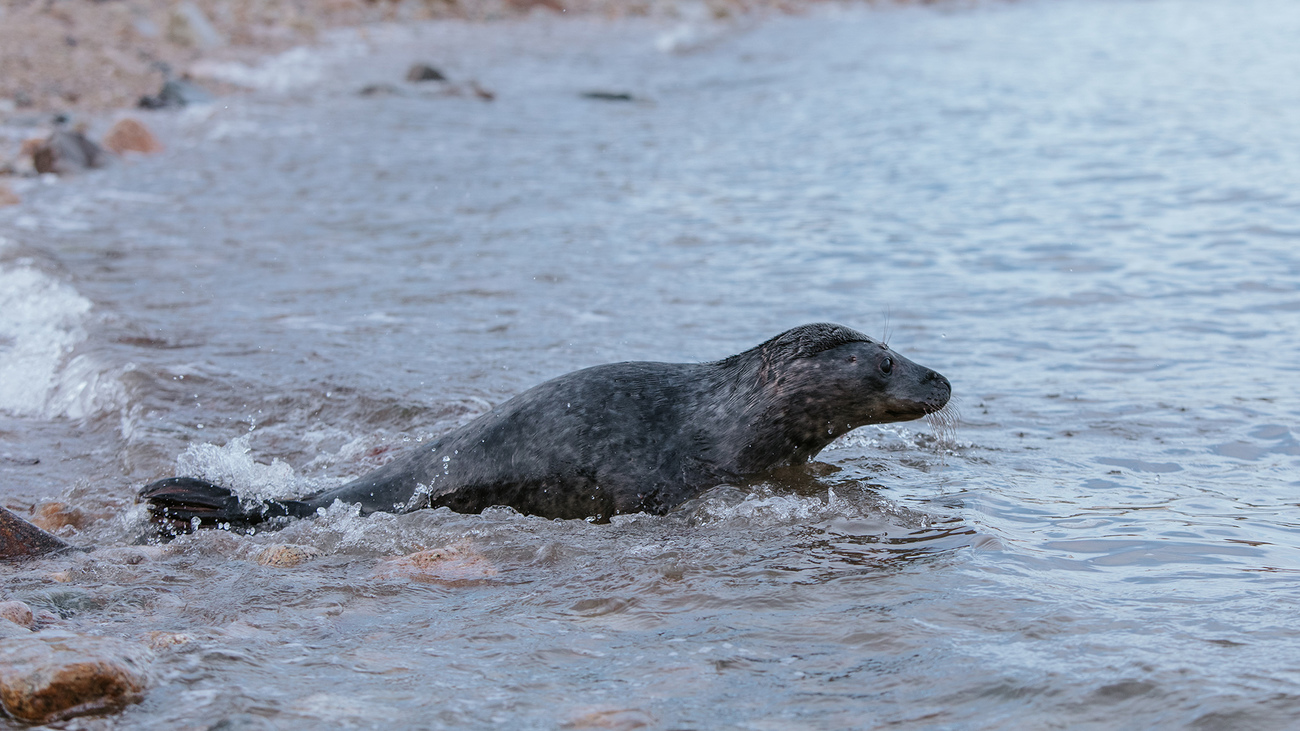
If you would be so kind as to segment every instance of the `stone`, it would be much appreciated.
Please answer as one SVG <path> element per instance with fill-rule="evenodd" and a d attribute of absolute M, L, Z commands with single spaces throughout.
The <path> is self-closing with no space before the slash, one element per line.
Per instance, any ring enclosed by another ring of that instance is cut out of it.
<path fill-rule="evenodd" d="M 138 104 L 140 108 L 151 109 L 179 108 L 197 104 L 211 103 L 214 98 L 212 94 L 200 86 L 190 81 L 182 79 L 167 79 L 157 95 L 141 97 Z"/>
<path fill-rule="evenodd" d="M 263 549 L 258 555 L 256 560 L 260 565 L 282 568 L 287 568 L 297 566 L 307 561 L 322 555 L 320 550 L 310 546 L 294 544 L 276 544 Z"/>
<path fill-rule="evenodd" d="M 416 63 L 409 68 L 406 79 L 409 82 L 442 81 L 448 80 L 443 73 L 437 68 L 425 63 Z"/>
<path fill-rule="evenodd" d="M 0 507 L 0 560 L 33 557 L 65 550 L 69 548 L 68 544 L 18 516 L 5 508 Z"/>
<path fill-rule="evenodd" d="M 383 96 L 400 95 L 400 90 L 391 84 L 381 83 L 374 83 L 363 86 L 358 92 L 358 96 L 372 97 Z"/>
<path fill-rule="evenodd" d="M 34 620 L 33 612 L 29 606 L 23 602 L 19 601 L 6 601 L 0 603 L 0 619 L 6 620 L 24 628 L 30 629 Z"/>
<path fill-rule="evenodd" d="M 58 128 L 48 138 L 37 145 L 32 154 L 33 165 L 38 173 L 54 173 L 62 175 L 83 171 L 87 169 L 101 167 L 107 163 L 107 157 L 103 149 L 87 138 L 81 131 Z"/>
<path fill-rule="evenodd" d="M 76 716 L 116 711 L 126 705 L 141 700 L 148 685 L 146 670 L 147 650 L 112 638 L 87 636 L 54 630 L 0 640 L 0 703 L 6 712 L 18 720 L 34 723 L 48 723 Z"/>
<path fill-rule="evenodd" d="M 150 647 L 155 650 L 159 650 L 165 648 L 189 643 L 193 640 L 193 636 L 183 633 L 164 631 L 153 631 L 147 634 L 147 640 Z"/>
<path fill-rule="evenodd" d="M 160 152 L 163 148 L 161 144 L 145 124 L 133 118 L 123 118 L 113 125 L 103 139 L 103 146 L 116 154 L 120 155 L 128 151 L 149 154 Z"/>
<path fill-rule="evenodd" d="M 60 502 L 50 502 L 39 505 L 34 509 L 31 521 L 37 527 L 47 531 L 56 531 L 64 527 L 70 526 L 78 530 L 83 529 L 89 522 L 89 516 L 81 508 Z"/>
<path fill-rule="evenodd" d="M 636 101 L 636 99 L 632 94 L 624 92 L 596 91 L 588 91 L 581 94 L 582 98 L 601 101 Z"/>
<path fill-rule="evenodd" d="M 21 198 L 4 182 L 0 180 L 0 207 L 17 205 L 21 203 Z"/>
<path fill-rule="evenodd" d="M 31 635 L 31 630 L 26 627 L 20 625 L 6 619 L 0 618 L 0 639 L 27 636 Z"/>
<path fill-rule="evenodd" d="M 381 578 L 404 578 L 424 582 L 458 584 L 475 583 L 497 575 L 497 569 L 483 556 L 467 546 L 452 546 L 444 548 L 427 550 L 383 560 L 375 573 Z"/>

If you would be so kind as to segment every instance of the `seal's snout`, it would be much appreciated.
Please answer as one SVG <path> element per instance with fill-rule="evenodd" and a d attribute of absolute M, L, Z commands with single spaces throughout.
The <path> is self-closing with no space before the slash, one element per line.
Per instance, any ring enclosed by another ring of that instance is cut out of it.
<path fill-rule="evenodd" d="M 932 413 L 941 409 L 945 406 L 951 397 L 951 385 L 948 379 L 940 373 L 931 370 L 923 379 L 923 383 L 932 389 L 932 394 L 926 400 L 927 410 Z"/>

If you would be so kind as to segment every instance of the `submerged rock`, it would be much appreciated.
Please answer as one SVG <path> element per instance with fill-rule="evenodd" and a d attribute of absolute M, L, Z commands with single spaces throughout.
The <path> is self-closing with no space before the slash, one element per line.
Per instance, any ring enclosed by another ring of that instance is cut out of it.
<path fill-rule="evenodd" d="M 115 123 L 104 137 L 103 144 L 109 150 L 120 155 L 128 151 L 149 154 L 160 152 L 163 148 L 161 144 L 149 129 L 140 121 L 130 118 L 124 118 Z"/>
<path fill-rule="evenodd" d="M 416 63 L 409 68 L 406 78 L 407 82 L 447 81 L 446 76 L 438 69 L 429 64 L 421 63 Z"/>
<path fill-rule="evenodd" d="M 295 544 L 276 544 L 263 549 L 258 555 L 256 560 L 260 565 L 283 568 L 293 567 L 323 555 L 320 550 L 310 546 Z"/>
<path fill-rule="evenodd" d="M 21 204 L 21 198 L 5 183 L 0 180 L 0 207 L 4 207 L 9 206 Z"/>
<path fill-rule="evenodd" d="M 48 723 L 74 716 L 110 712 L 141 699 L 148 683 L 145 667 L 147 650 L 111 638 L 84 636 L 62 631 L 47 631 L 26 636 L 0 639 L 0 704 L 13 718 L 34 723 Z"/>
<path fill-rule="evenodd" d="M 83 529 L 89 521 L 89 516 L 81 508 L 60 502 L 49 502 L 40 505 L 33 510 L 32 524 L 46 531 L 56 531 L 66 526 L 70 526 L 78 530 Z"/>
<path fill-rule="evenodd" d="M 63 175 L 104 166 L 108 161 L 108 157 L 103 149 L 86 137 L 81 131 L 58 128 L 45 140 L 36 145 L 32 153 L 33 164 L 37 173 L 53 173 Z"/>
<path fill-rule="evenodd" d="M 30 629 L 7 619 L 0 618 L 0 639 L 30 636 L 32 633 Z"/>
<path fill-rule="evenodd" d="M 467 546 L 453 546 L 444 548 L 422 551 L 382 561 L 376 571 L 376 575 L 381 578 L 407 578 L 415 581 L 458 584 L 480 581 L 497 575 L 497 568 L 482 555 Z"/>
<path fill-rule="evenodd" d="M 211 103 L 214 99 L 213 95 L 205 89 L 189 81 L 180 79 L 167 79 L 160 91 L 155 95 L 141 97 L 137 106 L 147 109 L 179 108 L 196 104 Z"/>
<path fill-rule="evenodd" d="M 601 101 L 636 101 L 636 99 L 632 94 L 624 92 L 598 91 L 588 91 L 581 94 L 582 98 Z"/>
<path fill-rule="evenodd" d="M 384 83 L 374 83 L 365 85 L 358 91 L 358 95 L 370 97 L 381 96 L 400 95 L 401 91 L 395 85 Z"/>
<path fill-rule="evenodd" d="M 17 601 L 0 602 L 0 619 L 6 620 L 23 628 L 30 629 L 35 617 L 30 607 L 23 602 Z"/>
<path fill-rule="evenodd" d="M 34 557 L 68 549 L 68 544 L 16 515 L 7 509 L 0 507 L 0 560 Z"/>

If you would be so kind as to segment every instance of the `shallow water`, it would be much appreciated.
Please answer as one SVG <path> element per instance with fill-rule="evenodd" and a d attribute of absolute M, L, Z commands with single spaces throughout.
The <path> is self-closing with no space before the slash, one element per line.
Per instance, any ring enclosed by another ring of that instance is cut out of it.
<path fill-rule="evenodd" d="M 145 701 L 113 717 L 76 722 L 88 728 L 204 728 L 225 718 L 244 727 L 595 728 L 910 728 L 1105 727 L 1288 728 L 1300 709 L 1300 472 L 1297 316 L 1300 294 L 1300 5 L 1206 0 L 1190 2 L 1031 2 L 966 9 L 835 10 L 726 27 L 573 21 L 380 29 L 271 66 L 265 91 L 150 120 L 170 149 L 162 156 L 23 191 L 27 205 L 0 211 L 0 473 L 8 506 L 72 501 L 96 519 L 65 537 L 95 550 L 6 568 L 0 596 L 28 601 L 54 626 L 154 643 L 154 686 Z M 819 475 L 717 489 L 668 516 L 624 516 L 607 525 L 523 517 L 501 508 L 473 517 L 438 511 L 360 519 L 341 509 L 270 535 L 195 534 L 164 547 L 136 545 L 144 520 L 132 497 L 141 484 L 179 471 L 217 478 L 250 494 L 284 495 L 336 484 L 544 379 L 603 361 L 720 359 L 794 325 L 822 319 L 859 327 L 952 379 L 963 419 L 953 442 L 936 441 L 924 422 L 859 430 L 822 454 Z M 392 96 L 357 96 L 364 84 L 399 78 L 415 58 L 496 92 L 495 102 L 401 84 Z M 258 565 L 263 547 L 288 541 L 322 554 L 293 569 Z M 457 559 L 415 579 L 390 558 L 438 547 Z M 590 90 L 631 92 L 630 104 L 580 98 Z"/>

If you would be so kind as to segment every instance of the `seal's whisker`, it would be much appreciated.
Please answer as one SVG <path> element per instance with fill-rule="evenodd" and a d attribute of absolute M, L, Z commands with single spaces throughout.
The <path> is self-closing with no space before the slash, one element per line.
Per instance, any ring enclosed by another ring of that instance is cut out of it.
<path fill-rule="evenodd" d="M 925 416 L 926 421 L 933 431 L 936 441 L 936 449 L 942 454 L 952 450 L 956 447 L 956 433 L 960 418 L 960 414 L 958 404 L 959 398 L 954 397 L 942 408 Z"/>

